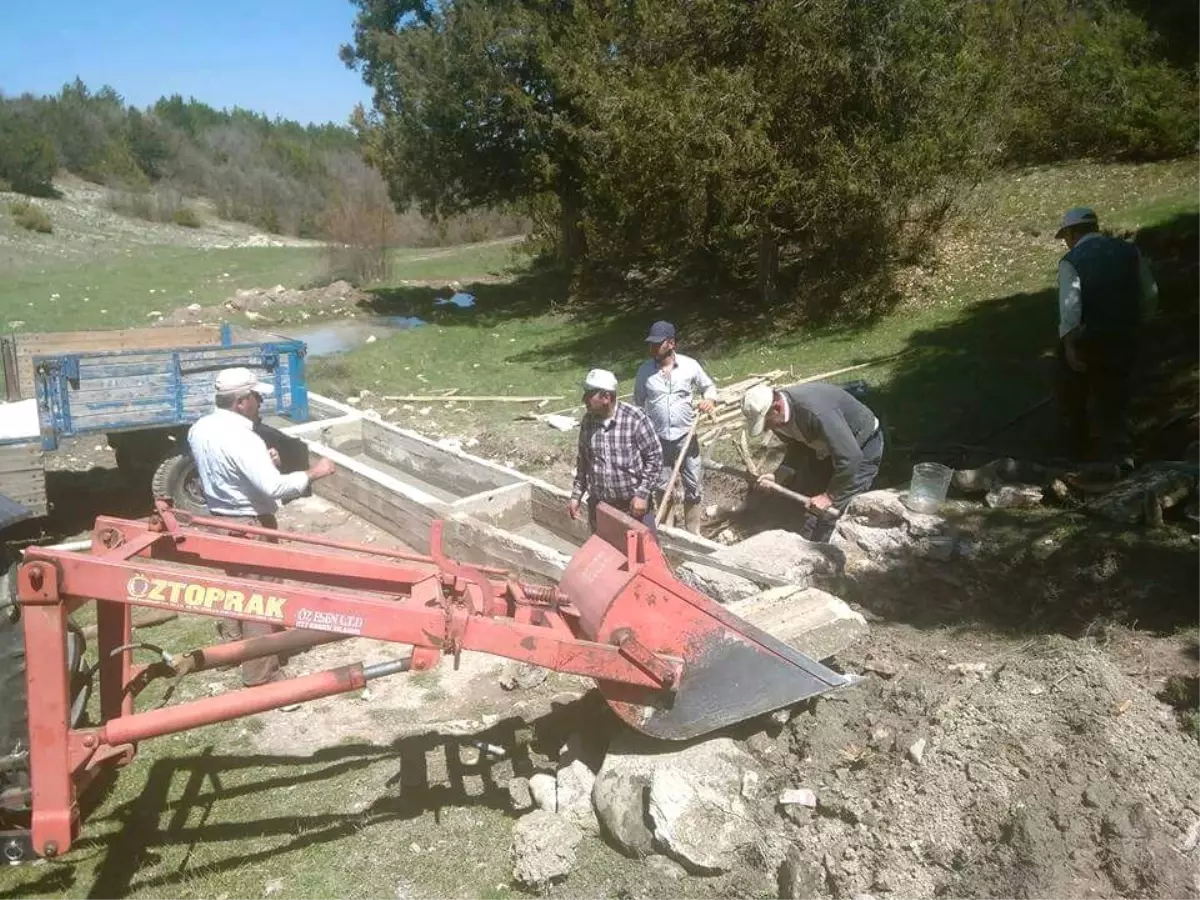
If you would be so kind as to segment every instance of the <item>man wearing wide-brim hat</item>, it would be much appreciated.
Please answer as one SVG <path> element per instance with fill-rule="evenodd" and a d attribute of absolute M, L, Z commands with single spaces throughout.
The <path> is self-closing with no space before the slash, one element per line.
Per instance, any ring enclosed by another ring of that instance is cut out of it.
<path fill-rule="evenodd" d="M 1058 266 L 1059 338 L 1059 396 L 1063 420 L 1065 452 L 1073 459 L 1115 462 L 1127 467 L 1132 465 L 1128 412 L 1143 323 L 1154 314 L 1158 290 L 1148 264 L 1134 244 L 1100 232 L 1097 213 L 1089 207 L 1075 207 L 1065 212 L 1056 235 L 1069 248 Z"/>

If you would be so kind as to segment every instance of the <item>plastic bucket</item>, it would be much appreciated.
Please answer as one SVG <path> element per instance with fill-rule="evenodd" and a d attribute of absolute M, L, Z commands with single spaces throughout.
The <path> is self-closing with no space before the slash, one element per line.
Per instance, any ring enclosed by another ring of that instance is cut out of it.
<path fill-rule="evenodd" d="M 914 466 L 909 489 L 904 501 L 905 505 L 914 512 L 929 514 L 936 513 L 946 498 L 954 470 L 941 463 L 919 463 Z"/>

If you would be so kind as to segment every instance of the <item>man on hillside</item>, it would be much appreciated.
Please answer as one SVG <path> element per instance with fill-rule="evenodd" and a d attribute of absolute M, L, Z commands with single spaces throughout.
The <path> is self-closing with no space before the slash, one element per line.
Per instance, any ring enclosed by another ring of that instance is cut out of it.
<path fill-rule="evenodd" d="M 744 395 L 742 408 L 750 436 L 756 436 L 770 428 L 786 447 L 783 463 L 776 472 L 762 476 L 760 481 L 773 480 L 801 493 L 812 494 L 811 507 L 799 532 L 809 540 L 824 541 L 832 534 L 834 521 L 828 510 L 843 512 L 854 497 L 870 489 L 881 462 L 884 442 L 880 423 L 872 411 L 847 391 L 836 385 L 817 382 L 776 389 L 764 384 L 753 387 Z"/>
<path fill-rule="evenodd" d="M 647 416 L 640 408 L 617 400 L 618 382 L 612 372 L 594 368 L 585 376 L 583 397 L 586 413 L 580 428 L 576 471 L 568 511 L 572 519 L 579 519 L 582 497 L 587 493 L 589 525 L 595 529 L 597 503 L 603 501 L 654 528 L 654 519 L 651 509 L 651 494 L 661 477 L 662 453 L 658 438 Z"/>
<path fill-rule="evenodd" d="M 219 372 L 215 385 L 215 410 L 194 423 L 189 432 L 188 443 L 195 461 L 209 511 L 214 516 L 230 518 L 231 523 L 277 529 L 276 512 L 280 503 L 302 495 L 313 481 L 333 474 L 335 470 L 330 460 L 322 459 L 308 471 L 282 474 L 278 471 L 278 457 L 255 431 L 263 397 L 273 395 L 273 386 L 259 382 L 250 369 L 234 368 Z M 285 678 L 277 655 L 245 661 L 241 667 L 244 686 L 251 687 Z M 266 623 L 229 619 L 218 621 L 218 633 L 227 641 L 248 639 L 282 631 L 283 627 Z M 242 573 L 230 570 L 229 574 L 236 577 Z"/>
<path fill-rule="evenodd" d="M 680 474 L 684 490 L 685 527 L 691 532 L 699 534 L 701 519 L 702 481 L 700 447 L 694 436 L 685 448 L 684 443 L 691 430 L 697 412 L 692 407 L 694 393 L 700 393 L 699 412 L 705 415 L 714 409 L 717 393 L 715 384 L 696 360 L 676 351 L 676 330 L 672 323 L 660 321 L 653 324 L 646 339 L 650 356 L 636 372 L 633 402 L 647 413 L 661 444 L 664 466 L 657 491 L 664 492 L 680 454 L 685 454 Z"/>
<path fill-rule="evenodd" d="M 1132 468 L 1131 439 L 1127 415 L 1142 326 L 1154 314 L 1158 289 L 1147 263 L 1133 243 L 1100 233 L 1097 213 L 1083 206 L 1066 211 L 1056 236 L 1064 241 L 1068 249 L 1058 266 L 1059 321 L 1059 394 L 1067 453 L 1075 460 L 1094 459 Z M 1093 445 L 1090 419 L 1094 419 L 1099 440 Z M 1089 417 L 1089 402 L 1095 407 Z"/>

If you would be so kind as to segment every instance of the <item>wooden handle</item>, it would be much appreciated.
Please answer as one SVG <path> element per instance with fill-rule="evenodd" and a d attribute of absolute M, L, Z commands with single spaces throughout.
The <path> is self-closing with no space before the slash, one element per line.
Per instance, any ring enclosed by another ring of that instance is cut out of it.
<path fill-rule="evenodd" d="M 681 448 L 674 465 L 673 470 L 664 492 L 663 501 L 656 515 L 655 521 L 656 525 L 660 525 L 671 504 L 675 485 L 681 470 L 683 462 L 702 416 L 697 412 Z"/>
<path fill-rule="evenodd" d="M 758 477 L 747 470 L 710 460 L 706 460 L 703 465 L 716 471 L 745 478 L 752 487 L 758 487 L 799 503 L 819 514 L 827 518 L 837 519 L 842 514 L 835 508 L 831 507 L 825 510 L 818 510 L 812 509 L 811 498 L 782 486 L 772 480 L 760 481 Z"/>

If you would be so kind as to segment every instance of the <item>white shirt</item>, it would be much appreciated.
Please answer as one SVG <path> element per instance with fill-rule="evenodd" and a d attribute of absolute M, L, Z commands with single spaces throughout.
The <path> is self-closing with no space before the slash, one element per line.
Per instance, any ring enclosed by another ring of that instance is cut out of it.
<path fill-rule="evenodd" d="M 199 473 L 209 510 L 214 515 L 237 516 L 258 516 L 275 514 L 281 501 L 293 499 L 303 493 L 309 485 L 308 475 L 304 472 L 281 474 L 271 459 L 266 444 L 253 429 L 253 424 L 248 418 L 230 410 L 217 409 L 195 422 L 189 431 L 188 442 Z"/>
<path fill-rule="evenodd" d="M 1059 333 L 1060 339 L 1081 326 L 1082 314 L 1081 281 L 1078 272 L 1071 263 L 1064 259 L 1059 262 L 1058 277 L 1059 301 Z M 1151 318 L 1158 295 L 1158 289 L 1147 261 L 1144 256 L 1140 256 L 1139 274 L 1141 287 L 1141 299 L 1144 318 Z M 1082 243 L 1099 236 L 1096 231 L 1083 236 L 1077 243 Z"/>
<path fill-rule="evenodd" d="M 697 361 L 677 352 L 674 356 L 674 366 L 668 372 L 660 369 L 656 360 L 646 359 L 636 373 L 633 398 L 634 403 L 646 412 L 656 433 L 661 440 L 677 440 L 686 436 L 694 419 L 692 400 L 693 390 L 700 390 L 703 399 L 715 400 L 717 396 L 716 386 Z"/>

